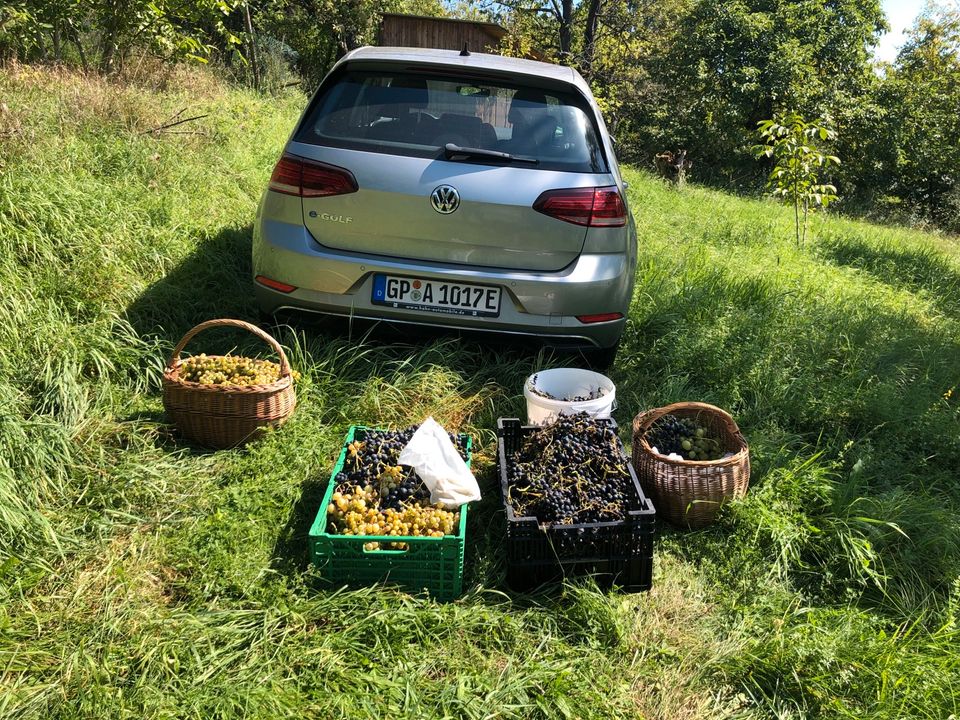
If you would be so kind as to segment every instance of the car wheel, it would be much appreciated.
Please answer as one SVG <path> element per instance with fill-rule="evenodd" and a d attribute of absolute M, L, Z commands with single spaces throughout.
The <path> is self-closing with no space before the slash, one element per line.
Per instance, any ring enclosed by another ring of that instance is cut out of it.
<path fill-rule="evenodd" d="M 609 369 L 614 363 L 618 353 L 620 342 L 611 347 L 586 350 L 582 352 L 585 360 L 589 368 L 598 371 L 604 371 Z"/>
<path fill-rule="evenodd" d="M 269 330 L 276 328 L 279 322 L 275 314 L 259 309 L 257 314 L 258 324 L 261 328 Z"/>

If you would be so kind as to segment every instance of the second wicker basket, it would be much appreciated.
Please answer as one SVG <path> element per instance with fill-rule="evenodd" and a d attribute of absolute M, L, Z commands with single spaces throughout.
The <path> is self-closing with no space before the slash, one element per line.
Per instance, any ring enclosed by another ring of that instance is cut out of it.
<path fill-rule="evenodd" d="M 256 436 L 264 427 L 281 425 L 293 411 L 296 403 L 292 374 L 288 360 L 282 348 L 274 338 L 254 325 L 243 321 L 230 319 L 216 319 L 199 324 L 186 333 L 174 350 L 163 375 L 163 404 L 168 415 L 185 438 L 204 446 L 219 449 L 231 448 L 244 443 Z M 268 344 L 280 358 L 280 377 L 270 384 L 245 386 L 225 385 L 204 385 L 179 378 L 180 353 L 193 337 L 204 330 L 216 327 L 236 327 L 249 331 Z"/>
<path fill-rule="evenodd" d="M 750 470 L 749 448 L 734 419 L 722 409 L 705 403 L 681 402 L 641 413 L 633 420 L 633 463 L 643 490 L 653 501 L 659 515 L 677 526 L 695 528 L 706 526 L 713 522 L 722 505 L 729 500 L 742 497 L 746 492 L 749 484 Z M 713 461 L 676 460 L 654 452 L 646 439 L 647 430 L 660 418 L 670 413 L 679 418 L 690 418 L 706 428 L 711 437 L 716 438 L 730 456 Z"/>

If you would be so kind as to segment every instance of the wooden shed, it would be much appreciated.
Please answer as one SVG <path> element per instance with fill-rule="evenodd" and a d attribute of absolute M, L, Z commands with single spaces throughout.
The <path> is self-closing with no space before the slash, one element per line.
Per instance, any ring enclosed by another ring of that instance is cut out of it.
<path fill-rule="evenodd" d="M 382 17 L 378 35 L 378 46 L 416 47 L 455 50 L 461 50 L 466 43 L 470 51 L 475 52 L 499 53 L 501 39 L 507 34 L 507 30 L 496 23 L 439 17 L 434 17 L 389 13 L 385 13 Z"/>

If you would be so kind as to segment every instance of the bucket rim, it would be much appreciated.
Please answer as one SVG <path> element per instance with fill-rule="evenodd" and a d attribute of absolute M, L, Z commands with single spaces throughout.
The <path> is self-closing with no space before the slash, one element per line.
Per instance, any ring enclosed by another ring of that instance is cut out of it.
<path fill-rule="evenodd" d="M 526 380 L 523 387 L 524 395 L 526 399 L 544 407 L 569 408 L 591 408 L 599 404 L 601 408 L 606 405 L 611 405 L 615 401 L 616 391 L 616 384 L 608 377 L 595 371 L 579 368 L 553 368 L 532 373 Z M 559 371 L 574 371 L 589 377 L 602 379 L 607 384 L 596 383 L 607 392 L 597 398 L 579 401 L 555 399 L 544 397 L 533 392 L 533 380 L 539 375 Z"/>

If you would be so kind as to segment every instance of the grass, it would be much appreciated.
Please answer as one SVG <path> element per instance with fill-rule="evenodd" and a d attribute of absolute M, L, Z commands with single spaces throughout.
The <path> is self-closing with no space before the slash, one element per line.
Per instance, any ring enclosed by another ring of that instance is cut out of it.
<path fill-rule="evenodd" d="M 522 413 L 521 380 L 540 366 L 564 364 L 565 358 L 448 339 L 394 344 L 300 327 L 283 329 L 280 336 L 302 374 L 297 415 L 284 429 L 241 451 L 208 453 L 179 444 L 164 421 L 159 396 L 159 372 L 174 343 L 194 323 L 214 316 L 255 317 L 249 278 L 250 224 L 261 187 L 304 100 L 293 94 L 268 99 L 222 86 L 207 74 L 178 70 L 122 86 L 59 71 L 9 66 L 0 75 L 0 135 L 0 657 L 0 715 L 14 718 L 454 717 L 477 718 L 946 718 L 960 713 L 960 485 L 960 249 L 947 237 L 832 218 L 816 221 L 812 240 L 800 249 L 790 241 L 790 214 L 777 206 L 690 187 L 678 193 L 640 172 L 627 171 L 642 241 L 636 293 L 623 349 L 615 369 L 621 425 L 641 409 L 681 399 L 701 399 L 732 409 L 751 443 L 755 468 L 751 492 L 708 530 L 682 533 L 665 527 L 657 541 L 654 590 L 637 596 L 602 592 L 586 581 L 528 597 L 504 591 L 493 455 L 495 419 Z M 321 585 L 306 563 L 304 538 L 348 424 L 406 424 L 429 415 L 474 435 L 483 500 L 470 516 L 464 598 L 448 605 L 384 588 L 333 591 Z M 252 338 L 219 330 L 198 341 L 198 349 L 261 351 Z M 182 110 L 207 117 L 185 125 L 193 134 L 142 134 Z"/>

